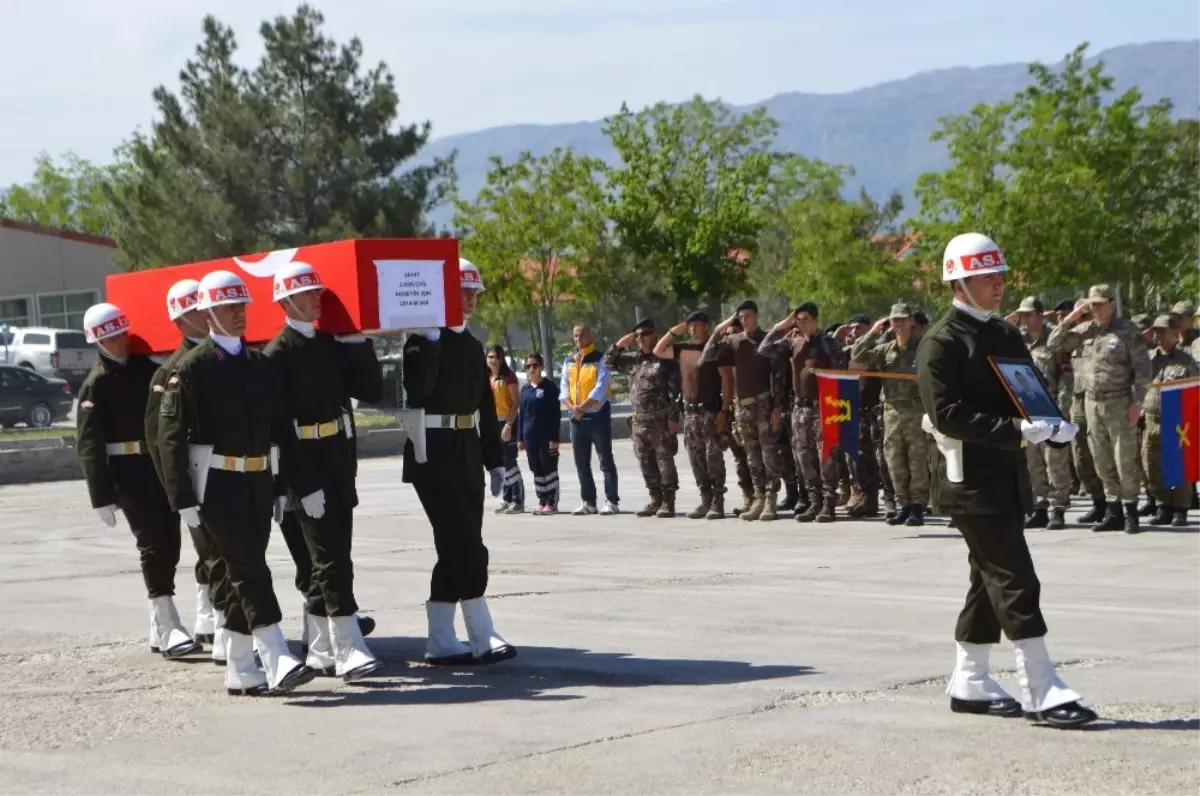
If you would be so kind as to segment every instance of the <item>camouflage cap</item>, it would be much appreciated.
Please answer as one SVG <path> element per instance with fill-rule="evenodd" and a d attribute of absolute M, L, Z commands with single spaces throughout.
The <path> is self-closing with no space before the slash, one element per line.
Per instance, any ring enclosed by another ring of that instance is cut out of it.
<path fill-rule="evenodd" d="M 1174 330 L 1177 328 L 1177 324 L 1172 315 L 1166 314 L 1158 316 L 1153 323 L 1153 329 L 1163 329 Z"/>
<path fill-rule="evenodd" d="M 1115 300 L 1116 296 L 1114 288 L 1110 285 L 1106 284 L 1098 284 L 1090 287 L 1087 297 L 1088 302 L 1093 303 L 1101 303 Z"/>
<path fill-rule="evenodd" d="M 1044 312 L 1044 303 L 1037 296 L 1028 296 L 1023 298 L 1016 312 L 1019 314 L 1023 314 L 1035 312 Z"/>
<path fill-rule="evenodd" d="M 892 305 L 888 318 L 898 319 L 911 317 L 913 313 L 911 306 L 906 302 L 901 301 Z"/>
<path fill-rule="evenodd" d="M 1172 314 L 1191 317 L 1195 315 L 1195 307 L 1191 302 L 1185 301 L 1179 301 L 1171 309 Z"/>
<path fill-rule="evenodd" d="M 1151 317 L 1145 313 L 1141 313 L 1131 317 L 1130 320 L 1141 329 L 1145 329 L 1151 326 Z"/>

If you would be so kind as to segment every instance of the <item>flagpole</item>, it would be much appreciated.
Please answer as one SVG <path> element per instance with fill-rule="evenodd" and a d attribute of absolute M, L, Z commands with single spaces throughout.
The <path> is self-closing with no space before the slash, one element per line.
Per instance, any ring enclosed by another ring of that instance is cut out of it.
<path fill-rule="evenodd" d="M 851 377 L 858 377 L 879 378 L 903 380 L 916 380 L 916 374 L 849 370 L 815 369 L 811 370 L 818 375 L 846 378 Z"/>

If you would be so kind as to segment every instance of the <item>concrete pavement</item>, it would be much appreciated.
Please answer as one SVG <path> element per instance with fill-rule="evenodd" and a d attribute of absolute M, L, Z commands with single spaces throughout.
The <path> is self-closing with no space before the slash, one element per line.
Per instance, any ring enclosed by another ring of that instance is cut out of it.
<path fill-rule="evenodd" d="M 109 531 L 88 510 L 82 481 L 0 488 L 0 789 L 0 793 L 401 793 L 640 792 L 1174 793 L 1200 790 L 1200 617 L 1198 528 L 1100 535 L 1080 529 L 1029 533 L 1050 630 L 1049 645 L 1067 680 L 1105 717 L 1086 731 L 1064 732 L 1008 720 L 951 715 L 942 689 L 953 659 L 952 628 L 966 588 L 966 547 L 945 527 L 892 528 L 877 520 L 824 525 L 637 519 L 628 513 L 617 517 L 486 517 L 485 538 L 491 551 L 491 603 L 498 630 L 521 649 L 517 660 L 486 669 L 438 670 L 422 665 L 425 596 L 434 555 L 429 528 L 411 487 L 400 484 L 399 459 L 376 459 L 361 464 L 355 548 L 358 601 L 380 623 L 369 644 L 388 664 L 380 677 L 360 686 L 319 679 L 287 699 L 235 699 L 224 695 L 221 671 L 203 660 L 170 663 L 145 651 L 146 608 L 133 542 L 123 521 Z M 300 607 L 285 546 L 276 529 L 269 552 L 289 636 L 298 641 Z M 624 511 L 636 511 L 645 496 L 628 443 L 617 443 Z M 176 602 L 191 621 L 194 554 L 184 544 Z M 578 490 L 568 455 L 563 457 L 564 509 L 577 505 Z M 1007 645 L 993 656 L 1005 687 L 1017 692 Z M 694 505 L 691 486 L 680 495 L 680 514 Z"/>

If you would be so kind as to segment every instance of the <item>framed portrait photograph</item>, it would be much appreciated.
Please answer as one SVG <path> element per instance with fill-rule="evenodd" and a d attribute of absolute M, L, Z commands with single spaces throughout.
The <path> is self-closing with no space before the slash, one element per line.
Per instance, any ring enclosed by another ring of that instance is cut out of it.
<path fill-rule="evenodd" d="M 1041 420 L 1051 424 L 1058 424 L 1065 420 L 1041 374 L 1034 364 L 1026 360 L 1009 359 L 989 357 L 989 360 L 1023 418 L 1032 421 Z"/>

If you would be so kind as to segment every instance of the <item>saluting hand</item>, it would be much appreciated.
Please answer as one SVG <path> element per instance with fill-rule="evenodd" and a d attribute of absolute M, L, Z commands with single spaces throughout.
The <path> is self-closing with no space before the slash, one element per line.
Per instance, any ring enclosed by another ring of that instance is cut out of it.
<path fill-rule="evenodd" d="M 682 335 L 686 330 L 687 332 L 688 323 L 685 321 L 674 325 L 670 330 L 671 334 L 677 337 Z"/>
<path fill-rule="evenodd" d="M 635 336 L 632 332 L 624 336 L 617 341 L 616 345 L 618 348 L 625 349 L 629 347 L 634 342 Z"/>

